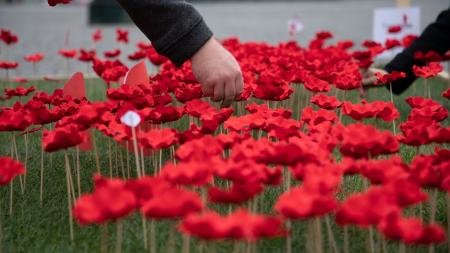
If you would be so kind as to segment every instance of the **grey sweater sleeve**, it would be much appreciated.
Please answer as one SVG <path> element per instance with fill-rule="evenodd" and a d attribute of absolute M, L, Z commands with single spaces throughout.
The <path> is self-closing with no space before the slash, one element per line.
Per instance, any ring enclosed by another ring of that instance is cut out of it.
<path fill-rule="evenodd" d="M 187 3 L 183 0 L 116 0 L 125 10 L 133 21 L 139 28 L 150 40 L 158 53 L 167 57 L 176 65 L 179 66 L 189 59 L 212 37 L 212 33 L 204 21 L 202 17 L 191 4 Z"/>

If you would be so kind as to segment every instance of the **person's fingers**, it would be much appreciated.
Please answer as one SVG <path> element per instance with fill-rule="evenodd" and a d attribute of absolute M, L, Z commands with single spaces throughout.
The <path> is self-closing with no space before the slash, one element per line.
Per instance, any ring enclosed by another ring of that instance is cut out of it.
<path fill-rule="evenodd" d="M 214 84 L 209 82 L 208 82 L 202 85 L 202 92 L 204 97 L 210 97 L 214 95 Z"/>
<path fill-rule="evenodd" d="M 214 92 L 213 101 L 218 102 L 223 100 L 224 96 L 224 83 L 222 82 L 216 82 L 214 86 Z"/>
<path fill-rule="evenodd" d="M 224 99 L 222 105 L 222 107 L 229 107 L 234 99 L 236 95 L 236 88 L 235 79 L 233 78 L 231 78 L 227 80 L 225 84 L 224 91 L 225 94 Z"/>
<path fill-rule="evenodd" d="M 242 93 L 244 89 L 244 83 L 242 74 L 239 74 L 237 78 L 236 77 L 235 87 L 236 91 L 235 95 L 235 99 L 237 99 Z"/>
<path fill-rule="evenodd" d="M 363 86 L 367 86 L 374 85 L 377 79 L 376 76 L 371 75 L 371 76 L 368 77 L 363 79 L 362 82 Z"/>

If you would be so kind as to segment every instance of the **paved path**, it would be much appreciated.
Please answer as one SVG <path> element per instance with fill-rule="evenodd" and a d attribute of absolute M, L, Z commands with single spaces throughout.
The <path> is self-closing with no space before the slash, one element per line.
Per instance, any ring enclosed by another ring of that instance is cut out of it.
<path fill-rule="evenodd" d="M 286 24 L 288 18 L 298 15 L 305 25 L 305 30 L 298 38 L 303 45 L 314 36 L 315 31 L 325 29 L 333 31 L 338 39 L 351 39 L 359 42 L 365 39 L 371 38 L 373 9 L 379 7 L 395 6 L 395 0 L 362 0 L 327 1 L 289 2 L 253 3 L 249 2 L 219 3 L 197 3 L 196 5 L 218 37 L 238 36 L 245 41 L 249 40 L 266 41 L 272 43 L 276 43 L 287 39 Z M 28 75 L 32 73 L 32 67 L 21 59 L 23 55 L 39 51 L 46 54 L 45 64 L 39 65 L 38 69 L 39 73 L 55 74 L 62 73 L 64 68 L 56 51 L 65 45 L 65 34 L 69 34 L 68 47 L 86 47 L 91 46 L 90 35 L 95 28 L 87 25 L 87 17 L 88 13 L 86 7 L 73 5 L 51 8 L 43 4 L 37 5 L 9 6 L 0 6 L 0 27 L 9 28 L 19 34 L 21 41 L 12 51 L 12 58 L 21 62 L 22 66 L 16 71 L 15 75 Z M 448 8 L 449 4 L 448 0 L 413 0 L 412 3 L 421 7 L 422 27 L 433 20 L 442 9 Z M 118 47 L 114 39 L 114 26 L 103 26 L 105 40 L 97 46 L 99 50 L 111 49 Z M 125 25 L 131 32 L 132 42 L 146 39 L 133 25 Z M 71 64 L 71 70 L 85 70 L 86 66 L 79 64 Z M 134 50 L 131 44 L 125 51 L 130 52 Z M 3 49 L 0 60 L 6 57 Z"/>

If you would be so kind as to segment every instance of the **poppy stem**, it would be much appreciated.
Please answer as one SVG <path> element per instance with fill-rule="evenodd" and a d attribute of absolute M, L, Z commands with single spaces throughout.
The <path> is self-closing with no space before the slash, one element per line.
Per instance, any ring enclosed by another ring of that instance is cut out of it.
<path fill-rule="evenodd" d="M 9 215 L 12 216 L 13 210 L 13 194 L 14 188 L 13 190 L 14 186 L 13 188 L 14 178 L 12 181 L 11 179 L 10 188 L 10 201 L 9 205 L 10 203 L 9 210 Z"/>
<path fill-rule="evenodd" d="M 171 224 L 169 225 L 169 229 L 168 242 L 167 253 L 175 253 L 175 224 Z"/>
<path fill-rule="evenodd" d="M 70 185 L 70 168 L 68 155 L 66 150 L 64 154 L 65 158 L 66 176 L 67 196 L 68 206 L 69 220 L 70 238 L 72 242 L 74 239 L 73 227 L 72 210 L 71 188 Z"/>
<path fill-rule="evenodd" d="M 317 218 L 314 219 L 315 227 L 315 242 L 316 248 L 315 252 L 318 253 L 323 253 L 323 243 L 322 232 L 322 228 L 321 219 L 317 217 Z"/>
<path fill-rule="evenodd" d="M 25 154 L 24 165 L 25 169 L 27 169 L 28 157 L 29 157 L 28 146 L 29 146 L 28 143 L 28 134 L 25 134 L 24 137 L 25 150 Z M 26 189 L 26 179 L 27 175 L 26 172 L 23 176 L 24 182 L 24 192 Z"/>
<path fill-rule="evenodd" d="M 292 231 L 291 233 L 292 227 L 292 223 L 289 219 L 287 222 L 286 220 L 286 229 L 288 232 L 286 238 L 286 253 L 292 253 Z"/>
<path fill-rule="evenodd" d="M 128 178 L 132 177 L 131 176 L 130 169 L 131 166 L 130 165 L 129 150 L 129 143 L 130 142 L 126 141 L 126 156 L 127 172 Z"/>
<path fill-rule="evenodd" d="M 393 105 L 394 106 L 395 106 L 393 97 L 392 84 L 393 83 L 389 83 L 390 91 L 390 98 L 391 102 Z M 394 118 L 392 122 L 393 130 L 393 134 L 396 135 L 396 121 Z"/>
<path fill-rule="evenodd" d="M 185 253 L 189 253 L 190 251 L 190 236 L 186 235 L 183 235 L 183 251 L 181 252 Z"/>
<path fill-rule="evenodd" d="M 156 222 L 153 220 L 151 220 L 150 229 L 150 253 L 156 253 L 157 247 L 156 236 L 155 228 L 156 230 Z"/>
<path fill-rule="evenodd" d="M 111 175 L 113 174 L 112 163 L 111 144 L 112 146 L 111 141 L 111 140 L 112 139 L 108 138 L 108 156 L 109 166 L 109 170 L 110 178 L 114 177 Z"/>
<path fill-rule="evenodd" d="M 399 242 L 399 253 L 405 253 L 406 252 L 406 248 L 404 243 L 403 242 Z"/>
<path fill-rule="evenodd" d="M 116 223 L 116 246 L 115 253 L 122 253 L 123 235 L 123 222 L 122 220 L 118 220 Z"/>
<path fill-rule="evenodd" d="M 436 215 L 437 201 L 438 189 L 433 189 L 432 198 L 431 196 L 430 205 L 430 218 L 429 223 L 432 224 L 435 222 Z M 429 253 L 433 253 L 435 252 L 435 248 L 434 244 L 430 244 L 432 245 L 429 245 Z"/>
<path fill-rule="evenodd" d="M 140 151 L 141 165 L 141 175 L 144 176 L 145 176 L 145 162 L 144 151 L 143 147 L 140 147 Z"/>
<path fill-rule="evenodd" d="M 101 225 L 101 231 L 100 252 L 103 253 L 107 253 L 108 251 L 108 224 L 106 223 L 102 224 Z"/>
<path fill-rule="evenodd" d="M 1 205 L 2 207 L 1 202 L 1 196 L 0 199 L 0 253 L 3 253 L 3 233 L 2 218 Z"/>
<path fill-rule="evenodd" d="M 449 194 L 446 194 L 447 213 L 447 235 L 450 235 L 450 198 Z M 448 248 L 448 252 L 450 252 L 450 240 L 447 240 Z M 450 66 L 450 62 L 449 60 L 449 64 Z"/>
<path fill-rule="evenodd" d="M 43 204 L 44 188 L 44 148 L 41 144 L 41 162 L 40 179 L 40 205 L 42 208 Z"/>
<path fill-rule="evenodd" d="M 148 249 L 147 231 L 147 225 L 146 220 L 144 215 L 141 215 L 142 219 L 143 232 L 144 244 L 144 248 L 147 249 Z"/>
<path fill-rule="evenodd" d="M 92 141 L 94 152 L 95 163 L 96 165 L 97 173 L 100 174 L 100 164 L 98 150 L 96 143 L 95 133 L 93 131 L 92 136 Z"/>
<path fill-rule="evenodd" d="M 141 176 L 141 171 L 139 157 L 139 153 L 136 136 L 136 132 L 135 127 L 132 127 L 132 132 L 133 146 L 135 158 L 136 165 L 136 169 L 138 178 L 142 177 Z"/>
<path fill-rule="evenodd" d="M 329 215 L 328 214 L 325 218 L 325 221 L 327 229 L 330 247 L 330 251 L 335 253 L 339 253 L 336 242 L 332 229 Z"/>
<path fill-rule="evenodd" d="M 430 86 L 428 82 L 428 79 L 426 79 L 424 80 L 426 91 L 428 92 L 424 93 L 428 95 L 426 96 L 429 98 L 431 98 L 431 93 Z"/>
<path fill-rule="evenodd" d="M 314 250 L 313 240 L 314 240 L 313 234 L 314 230 L 313 224 L 313 220 L 308 220 L 307 223 L 306 244 L 307 252 L 308 253 L 315 253 Z"/>
<path fill-rule="evenodd" d="M 13 133 L 12 138 L 12 144 L 14 148 L 15 157 L 19 162 L 20 160 L 20 156 L 19 158 L 17 144 L 15 135 Z M 24 188 L 21 174 L 19 177 L 19 182 L 22 194 L 24 193 Z"/>
<path fill-rule="evenodd" d="M 374 231 L 372 225 L 369 229 L 368 234 L 368 248 L 370 253 L 375 253 L 374 238 Z"/>
<path fill-rule="evenodd" d="M 349 243 L 348 230 L 348 226 L 344 226 L 344 250 L 343 248 L 344 253 L 349 253 Z"/>
<path fill-rule="evenodd" d="M 81 168 L 80 163 L 80 151 L 78 145 L 76 148 L 76 167 L 77 179 L 77 183 L 78 197 L 82 196 L 81 195 L 81 179 L 80 172 Z"/>

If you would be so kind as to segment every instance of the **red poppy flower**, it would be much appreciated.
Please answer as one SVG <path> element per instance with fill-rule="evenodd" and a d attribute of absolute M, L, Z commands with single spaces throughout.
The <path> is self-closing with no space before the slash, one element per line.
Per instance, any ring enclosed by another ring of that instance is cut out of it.
<path fill-rule="evenodd" d="M 329 31 L 318 31 L 320 32 L 316 32 L 316 38 L 318 38 L 324 40 L 333 38 L 333 34 Z"/>
<path fill-rule="evenodd" d="M 43 134 L 42 143 L 46 152 L 51 152 L 75 146 L 83 142 L 86 138 L 85 134 L 79 131 L 79 128 L 75 125 L 72 124 L 49 131 L 44 131 Z"/>
<path fill-rule="evenodd" d="M 391 102 L 375 101 L 371 103 L 367 103 L 365 100 L 361 100 L 361 104 L 352 104 L 349 102 L 344 102 L 342 108 L 342 113 L 350 117 L 355 120 L 362 120 L 368 118 L 376 117 L 381 119 L 387 122 L 394 120 L 400 117 L 400 114 L 395 106 Z"/>
<path fill-rule="evenodd" d="M 24 57 L 24 61 L 25 60 L 32 63 L 36 63 L 42 61 L 44 59 L 44 55 L 41 53 L 35 53 L 37 54 L 28 55 Z"/>
<path fill-rule="evenodd" d="M 116 220 L 124 217 L 131 213 L 137 206 L 137 200 L 133 192 L 126 187 L 126 183 L 120 179 L 105 179 L 98 175 L 94 177 L 95 187 L 94 192 L 90 194 L 84 194 L 77 200 L 72 210 L 75 220 L 76 218 L 81 225 L 94 224 L 101 224 L 112 220 Z"/>
<path fill-rule="evenodd" d="M 203 96 L 202 89 L 200 84 L 187 84 L 183 82 L 182 81 L 174 91 L 173 93 L 178 101 L 182 103 L 185 103 L 191 100 L 198 99 L 199 99 Z"/>
<path fill-rule="evenodd" d="M 318 192 L 312 191 L 308 191 L 303 187 L 295 187 L 288 191 L 283 193 L 278 199 L 274 207 L 277 212 L 281 214 L 286 218 L 291 219 L 305 219 L 317 216 L 321 216 L 326 214 L 334 210 L 337 206 L 337 202 L 334 196 L 329 194 L 322 194 Z"/>
<path fill-rule="evenodd" d="M 25 173 L 26 172 L 24 166 L 19 162 L 9 157 L 0 157 L 0 185 L 5 185 L 9 183 L 17 176 Z"/>
<path fill-rule="evenodd" d="M 176 165 L 172 163 L 168 163 L 162 168 L 161 175 L 163 178 L 175 184 L 184 185 L 190 185 L 201 186 L 213 182 L 213 169 L 214 163 L 208 160 L 201 162 L 195 161 L 185 162 L 181 162 Z"/>
<path fill-rule="evenodd" d="M 113 50 L 105 51 L 104 54 L 105 57 L 108 58 L 114 58 L 118 57 L 121 53 L 121 50 L 119 49 L 115 49 Z"/>
<path fill-rule="evenodd" d="M 148 56 L 147 55 L 146 52 L 142 50 L 139 50 L 135 52 L 129 55 L 128 54 L 128 59 L 134 61 L 142 60 L 143 59 Z"/>
<path fill-rule="evenodd" d="M 144 118 L 149 121 L 150 121 L 155 124 L 158 124 L 166 122 L 171 122 L 179 120 L 184 114 L 184 108 L 182 107 L 168 106 L 164 106 L 160 105 L 148 110 L 143 109 Z"/>
<path fill-rule="evenodd" d="M 0 29 L 0 40 L 4 42 L 7 46 L 12 45 L 18 43 L 18 36 L 14 34 L 9 30 L 5 29 Z"/>
<path fill-rule="evenodd" d="M 129 40 L 128 35 L 129 35 L 129 31 L 124 29 L 118 28 L 116 28 L 116 38 L 117 42 L 121 43 L 128 44 Z"/>
<path fill-rule="evenodd" d="M 328 92 L 331 90 L 330 86 L 328 82 L 320 79 L 310 74 L 305 74 L 302 78 L 303 84 L 304 82 L 304 87 L 308 90 L 314 92 Z"/>
<path fill-rule="evenodd" d="M 48 5 L 53 7 L 57 5 L 58 4 L 68 4 L 73 0 L 48 0 Z"/>
<path fill-rule="evenodd" d="M 282 225 L 282 221 L 278 218 L 274 217 L 250 214 L 246 209 L 239 209 L 228 216 L 224 217 L 215 212 L 211 211 L 190 215 L 183 219 L 178 229 L 183 233 L 198 237 L 207 240 L 229 239 L 253 241 L 265 237 L 277 237 L 287 235 Z"/>
<path fill-rule="evenodd" d="M 450 88 L 446 89 L 442 94 L 442 96 L 448 99 L 450 99 Z"/>
<path fill-rule="evenodd" d="M 386 183 L 390 181 L 398 180 L 403 179 L 408 179 L 410 175 L 409 172 L 409 168 L 404 164 L 399 156 L 393 156 L 389 159 L 381 160 L 365 160 L 358 162 L 360 167 L 359 171 L 361 175 L 369 179 L 372 184 L 377 184 Z"/>
<path fill-rule="evenodd" d="M 5 88 L 5 95 L 7 95 L 9 97 L 16 97 L 27 96 L 31 93 L 35 91 L 37 89 L 33 86 L 29 86 L 31 87 L 26 88 L 19 86 L 15 88 Z"/>
<path fill-rule="evenodd" d="M 418 218 L 411 217 L 405 218 L 398 214 L 393 213 L 387 216 L 377 227 L 377 228 L 383 235 L 392 240 L 400 240 L 407 244 L 432 244 L 439 243 L 445 241 L 445 234 L 444 229 L 440 226 L 436 224 L 432 224 L 426 225 Z"/>
<path fill-rule="evenodd" d="M 28 83 L 29 81 L 27 78 L 23 77 L 15 77 L 13 80 L 13 82 L 18 83 Z"/>
<path fill-rule="evenodd" d="M 152 46 L 147 49 L 146 48 L 146 53 L 148 58 L 154 65 L 159 66 L 169 61 L 170 60 L 166 57 L 159 54 L 156 51 L 153 46 Z"/>
<path fill-rule="evenodd" d="M 399 40 L 395 39 L 386 39 L 385 44 L 385 48 L 389 50 L 390 49 L 395 48 L 401 46 L 401 42 Z"/>
<path fill-rule="evenodd" d="M 230 189 L 224 190 L 214 186 L 208 189 L 208 195 L 209 201 L 213 203 L 228 204 L 228 203 L 237 204 L 247 201 L 251 199 L 263 191 L 263 185 L 259 183 L 233 183 Z"/>
<path fill-rule="evenodd" d="M 402 26 L 398 25 L 395 25 L 388 27 L 388 33 L 393 33 L 391 34 L 400 33 L 398 32 L 402 31 Z"/>
<path fill-rule="evenodd" d="M 91 37 L 93 42 L 96 43 L 102 40 L 103 36 L 102 34 L 102 30 L 101 29 L 97 29 L 93 32 Z"/>
<path fill-rule="evenodd" d="M 314 111 L 312 107 L 305 107 L 302 112 L 301 119 L 302 122 L 304 122 L 309 125 L 318 125 L 324 122 L 329 122 L 334 123 L 338 121 L 337 114 L 333 111 L 329 111 L 324 109 L 320 109 L 316 111 Z"/>
<path fill-rule="evenodd" d="M 420 51 L 414 53 L 414 58 L 417 60 L 424 62 L 438 62 L 442 60 L 442 57 L 436 52 L 431 50 L 425 53 Z"/>
<path fill-rule="evenodd" d="M 426 79 L 431 78 L 435 76 L 440 73 L 443 69 L 442 65 L 436 62 L 430 62 L 428 65 L 421 67 L 415 65 L 413 66 L 413 70 L 414 74 L 418 77 L 421 77 Z"/>
<path fill-rule="evenodd" d="M 0 61 L 0 69 L 4 69 L 6 70 L 10 69 L 14 69 L 18 67 L 19 64 L 17 62 L 11 61 Z"/>
<path fill-rule="evenodd" d="M 407 75 L 403 72 L 393 71 L 393 72 L 386 74 L 384 74 L 380 72 L 375 73 L 375 75 L 377 78 L 375 84 L 388 84 L 393 82 L 399 79 L 405 78 L 406 76 Z"/>
<path fill-rule="evenodd" d="M 403 47 L 407 48 L 408 47 L 418 38 L 418 36 L 413 34 L 410 34 L 403 37 L 402 41 Z"/>
<path fill-rule="evenodd" d="M 139 135 L 139 141 L 140 145 L 146 148 L 150 148 L 156 150 L 162 149 L 163 148 L 167 148 L 177 143 L 178 141 L 176 130 L 171 128 L 164 128 L 162 129 L 153 129 L 147 132 L 140 132 Z"/>
<path fill-rule="evenodd" d="M 31 117 L 28 113 L 28 112 L 22 109 L 3 109 L 0 113 L 0 132 L 3 131 L 23 131 L 31 125 L 32 121 Z"/>
<path fill-rule="evenodd" d="M 68 58 L 70 59 L 75 57 L 77 53 L 77 50 L 76 49 L 66 50 L 62 49 L 58 51 L 58 54 L 64 57 L 64 58 Z"/>
<path fill-rule="evenodd" d="M 365 125 L 360 123 L 356 123 L 347 126 L 343 129 L 342 136 L 342 141 L 340 149 L 341 153 L 346 156 L 350 156 L 356 158 L 368 157 L 370 156 L 374 157 L 381 154 L 390 154 L 398 152 L 399 148 L 399 144 L 397 140 L 392 135 L 389 131 L 380 131 L 374 127 L 370 125 Z"/>
<path fill-rule="evenodd" d="M 92 50 L 80 49 L 79 52 L 78 60 L 84 62 L 91 62 L 95 59 L 96 55 L 96 51 L 94 50 Z"/>
<path fill-rule="evenodd" d="M 142 203 L 141 212 L 148 218 L 162 219 L 166 219 L 181 218 L 190 214 L 200 212 L 204 206 L 199 195 L 195 192 L 177 188 L 169 188 L 164 191 L 160 191 L 155 195 L 153 197 Z"/>
<path fill-rule="evenodd" d="M 317 94 L 310 99 L 310 102 L 318 106 L 323 109 L 329 110 L 333 110 L 340 107 L 343 104 L 337 98 L 333 96 L 329 96 L 325 94 L 321 93 L 319 94 Z"/>

